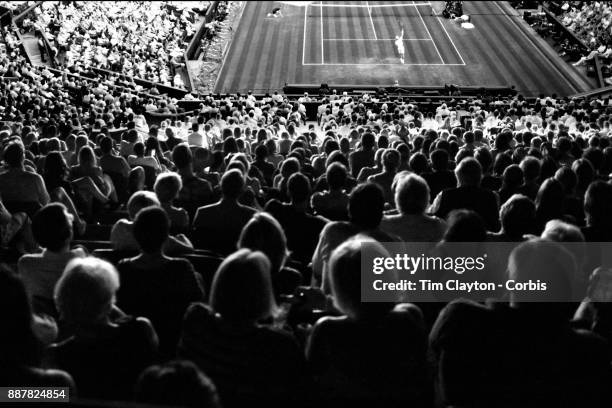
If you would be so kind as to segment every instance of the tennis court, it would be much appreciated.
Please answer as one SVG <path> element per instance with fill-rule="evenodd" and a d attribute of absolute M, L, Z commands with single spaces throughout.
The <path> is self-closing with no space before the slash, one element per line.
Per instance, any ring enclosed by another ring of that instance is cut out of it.
<path fill-rule="evenodd" d="M 475 29 L 465 29 L 457 22 L 439 16 L 445 2 L 438 1 L 426 2 L 400 0 L 396 1 L 317 1 L 247 2 L 214 87 L 215 92 L 268 92 L 282 89 L 285 84 L 354 84 L 392 86 L 396 81 L 401 86 L 440 86 L 448 83 L 463 86 L 513 86 L 527 96 L 535 96 L 541 93 L 567 95 L 592 89 L 590 83 L 534 32 L 507 2 L 465 1 L 463 10 L 471 16 Z M 404 27 L 405 64 L 401 64 L 394 41 L 400 30 Z M 270 17 L 270 11 L 279 7 L 283 17 Z"/>
<path fill-rule="evenodd" d="M 400 1 L 394 2 L 336 2 L 323 1 L 308 3 L 304 8 L 303 65 L 388 65 L 401 64 L 395 43 L 396 37 L 403 31 L 402 39 L 405 49 L 405 65 L 465 65 L 465 61 L 439 18 L 433 4 L 429 2 L 424 3 Z M 351 47 L 358 52 L 347 52 Z"/>

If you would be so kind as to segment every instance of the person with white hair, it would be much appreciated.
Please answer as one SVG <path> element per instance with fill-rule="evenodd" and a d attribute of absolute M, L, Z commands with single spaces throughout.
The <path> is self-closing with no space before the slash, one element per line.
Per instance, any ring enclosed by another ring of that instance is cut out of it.
<path fill-rule="evenodd" d="M 141 371 L 155 361 L 158 345 L 157 335 L 150 322 L 146 318 L 126 316 L 115 305 L 116 293 L 119 287 L 119 277 L 117 271 L 110 263 L 94 257 L 74 259 L 66 267 L 55 288 L 54 294 L 55 302 L 61 320 L 71 335 L 64 341 L 51 345 L 48 350 L 48 360 L 53 367 L 64 369 L 72 375 L 75 381 L 80 397 L 100 399 L 127 400 L 131 398 L 133 387 Z"/>
<path fill-rule="evenodd" d="M 429 189 L 428 185 L 424 179 L 418 175 L 410 173 L 406 174 L 401 173 L 397 175 L 398 180 L 394 181 L 395 187 L 394 195 L 396 208 L 400 211 L 398 215 L 386 215 L 381 222 L 380 227 L 383 231 L 399 237 L 405 242 L 436 242 L 441 239 L 446 229 L 446 223 L 439 218 L 430 216 L 425 213 L 429 204 Z"/>

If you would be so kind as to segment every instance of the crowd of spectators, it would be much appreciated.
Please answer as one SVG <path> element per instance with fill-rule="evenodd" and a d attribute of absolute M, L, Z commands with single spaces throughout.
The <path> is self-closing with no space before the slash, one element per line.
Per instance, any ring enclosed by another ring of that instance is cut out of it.
<path fill-rule="evenodd" d="M 573 64 L 577 66 L 593 60 L 594 56 L 598 56 L 602 65 L 602 71 L 605 81 L 608 85 L 612 84 L 612 6 L 609 2 L 601 1 L 591 1 L 587 2 L 575 1 L 566 1 L 564 2 L 552 2 L 551 8 L 554 13 L 556 13 L 562 24 L 578 38 L 587 47 L 589 51 L 583 54 L 579 60 Z"/>
<path fill-rule="evenodd" d="M 55 48 L 61 64 L 75 72 L 81 72 L 92 67 L 105 69 L 160 84 L 185 88 L 179 68 L 186 65 L 183 56 L 189 40 L 193 37 L 199 17 L 190 2 L 139 2 L 135 1 L 117 2 L 57 2 L 44 3 L 33 11 L 32 27 L 44 32 Z M 198 2 L 196 6 L 207 8 L 206 2 Z"/>
<path fill-rule="evenodd" d="M 142 96 L 101 83 L 92 89 L 86 80 L 8 62 L 18 80 L 0 83 L 1 128 L 0 225 L 3 263 L 0 278 L 0 310 L 5 326 L 0 332 L 0 384 L 66 386 L 78 397 L 203 407 L 239 406 L 250 400 L 269 405 L 371 402 L 389 406 L 432 406 L 434 400 L 452 406 L 609 406 L 612 339 L 606 295 L 589 288 L 583 304 L 529 304 L 515 294 L 484 304 L 459 299 L 447 304 L 371 303 L 361 302 L 361 243 L 400 242 L 507 242 L 516 245 L 508 259 L 509 277 L 538 280 L 554 270 L 571 274 L 588 266 L 592 282 L 606 282 L 608 272 L 593 260 L 572 253 L 554 241 L 598 242 L 612 240 L 612 160 L 610 99 L 487 97 L 424 104 L 390 96 L 331 94 L 321 99 L 305 95 L 294 100 L 282 95 L 210 95 L 201 100 L 196 113 L 154 124 L 142 113 L 153 110 L 179 111 L 172 99 Z M 307 121 L 305 103 L 319 102 L 318 121 Z"/>

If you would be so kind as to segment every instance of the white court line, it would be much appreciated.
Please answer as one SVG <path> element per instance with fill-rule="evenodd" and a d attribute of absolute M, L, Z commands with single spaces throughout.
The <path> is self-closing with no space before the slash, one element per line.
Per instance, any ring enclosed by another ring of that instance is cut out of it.
<path fill-rule="evenodd" d="M 451 43 L 455 51 L 460 58 L 462 62 L 461 66 L 462 65 L 466 65 L 464 60 L 462 56 L 458 50 L 455 44 L 444 25 L 439 17 L 434 18 L 437 20 L 442 27 L 444 31 Z M 431 2 L 429 4 L 431 7 Z"/>
<path fill-rule="evenodd" d="M 382 38 L 377 39 L 363 38 L 325 38 L 324 41 L 394 41 L 397 39 L 393 38 Z M 432 39 L 428 38 L 410 38 L 406 39 L 403 39 L 403 41 L 433 41 Z"/>
<path fill-rule="evenodd" d="M 305 61 L 306 40 L 307 28 L 307 19 L 308 3 L 304 8 L 304 23 L 303 40 L 303 44 L 302 61 L 302 65 L 304 65 Z"/>
<path fill-rule="evenodd" d="M 428 28 L 415 2 L 414 1 L 411 3 L 415 4 L 415 8 L 417 12 L 428 35 L 431 39 L 435 49 L 443 64 L 444 64 L 444 60 L 437 46 L 435 41 L 434 41 Z"/>
<path fill-rule="evenodd" d="M 367 0 L 366 2 L 366 6 L 368 11 L 369 17 L 372 27 L 374 34 L 375 39 L 378 39 L 373 20 L 371 12 L 371 9 Z"/>
<path fill-rule="evenodd" d="M 321 63 L 323 66 L 324 62 L 324 44 L 323 25 L 323 3 L 321 0 L 320 5 L 320 11 L 321 15 L 320 16 L 321 36 Z"/>
<path fill-rule="evenodd" d="M 370 66 L 463 66 L 466 64 L 450 63 L 407 63 L 403 64 L 399 63 L 374 63 L 370 64 L 366 63 L 322 63 L 324 64 L 316 63 L 308 63 L 302 64 L 308 66 L 361 66 L 365 67 Z"/>

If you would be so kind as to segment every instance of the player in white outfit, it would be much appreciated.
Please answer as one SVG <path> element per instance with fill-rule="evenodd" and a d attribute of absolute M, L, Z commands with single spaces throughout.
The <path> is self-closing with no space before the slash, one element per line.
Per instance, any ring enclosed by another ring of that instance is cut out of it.
<path fill-rule="evenodd" d="M 399 35 L 395 37 L 395 43 L 400 59 L 401 63 L 404 64 L 404 60 L 405 50 L 403 40 L 403 38 L 404 32 L 403 27 Z"/>

